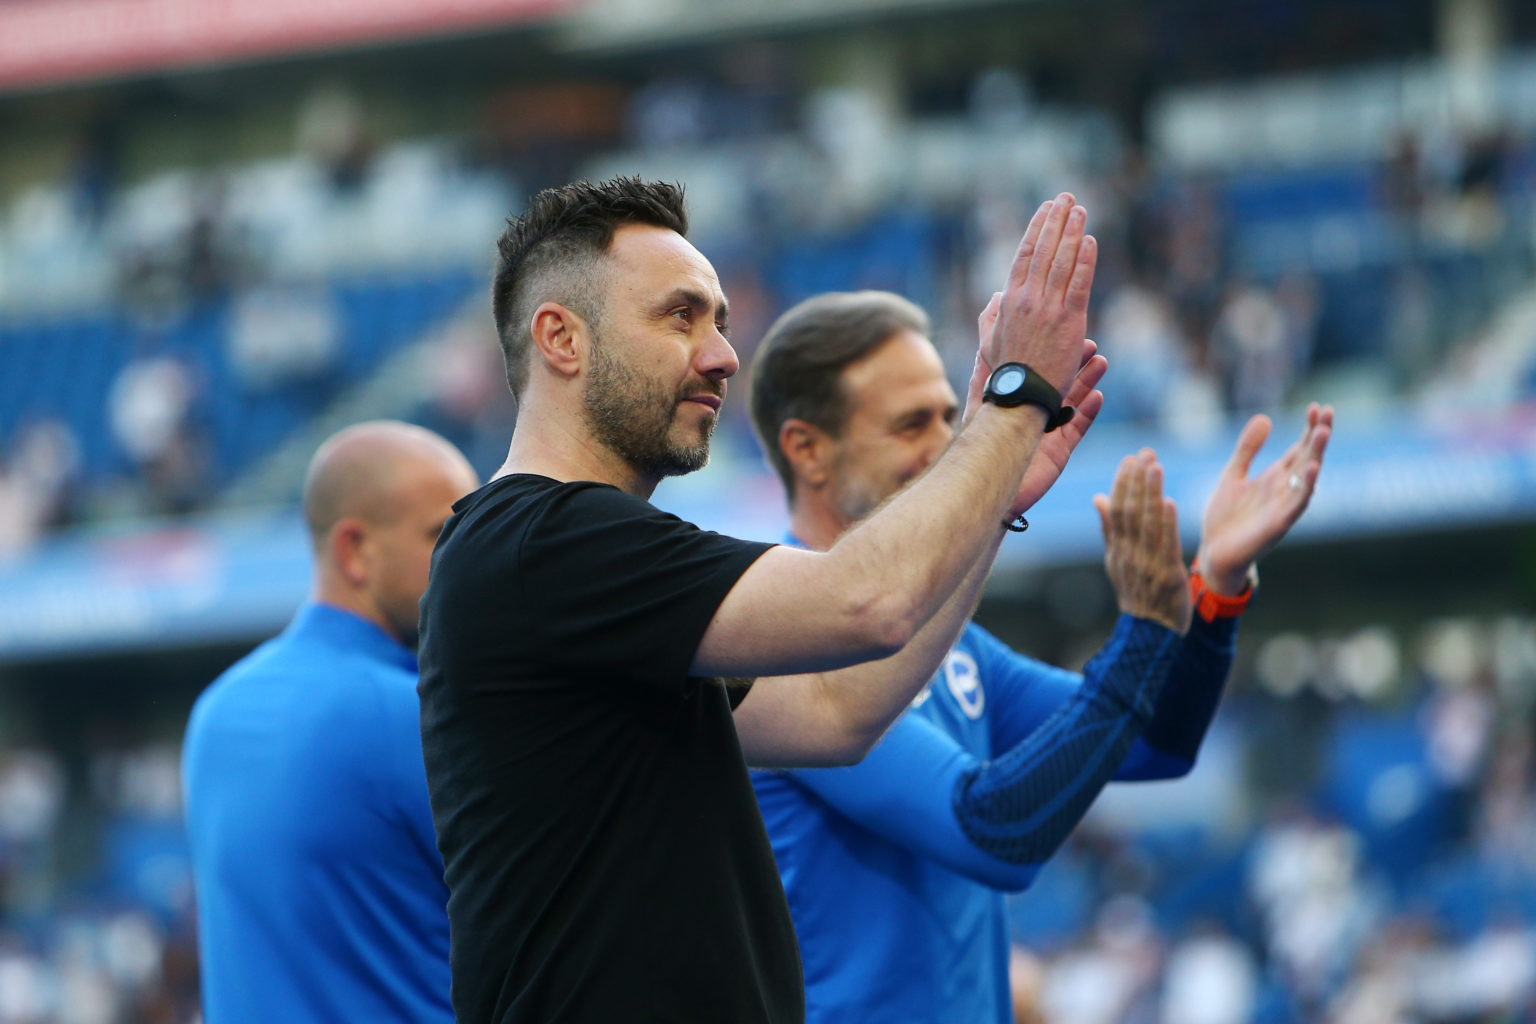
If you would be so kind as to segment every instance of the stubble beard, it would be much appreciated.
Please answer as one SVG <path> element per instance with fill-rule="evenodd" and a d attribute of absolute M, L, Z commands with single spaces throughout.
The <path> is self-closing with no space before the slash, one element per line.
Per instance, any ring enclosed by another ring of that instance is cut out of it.
<path fill-rule="evenodd" d="M 656 479 L 687 474 L 703 468 L 709 461 L 709 443 L 718 417 L 706 417 L 701 423 L 696 443 L 676 443 L 670 437 L 680 402 L 690 395 L 702 393 L 719 394 L 719 389 L 697 382 L 674 393 L 656 380 L 631 372 L 599 342 L 593 346 L 593 360 L 583 393 L 583 408 L 595 439 L 628 463 L 637 472 Z"/>

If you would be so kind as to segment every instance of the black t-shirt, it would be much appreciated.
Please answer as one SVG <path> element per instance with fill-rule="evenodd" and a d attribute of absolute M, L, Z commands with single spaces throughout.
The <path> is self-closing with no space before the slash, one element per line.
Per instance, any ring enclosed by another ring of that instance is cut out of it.
<path fill-rule="evenodd" d="M 798 1024 L 804 1017 L 802 976 L 793 927 L 731 717 L 745 690 L 687 674 L 700 640 L 723 597 L 767 546 L 705 532 L 611 486 L 516 474 L 494 481 L 457 503 L 434 554 L 431 584 L 423 601 L 420 655 L 423 741 L 433 813 L 450 892 L 454 1008 L 460 1023 L 693 1022 L 700 1024 Z"/>

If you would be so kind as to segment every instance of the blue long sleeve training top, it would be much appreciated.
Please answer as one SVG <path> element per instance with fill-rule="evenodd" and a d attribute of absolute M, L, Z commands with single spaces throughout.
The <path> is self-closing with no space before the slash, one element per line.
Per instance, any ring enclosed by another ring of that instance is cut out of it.
<path fill-rule="evenodd" d="M 350 1021 L 451 1024 L 447 892 L 429 805 L 420 735 L 416 657 L 377 626 L 347 611 L 308 603 L 283 633 L 259 647 L 216 680 L 195 703 L 183 750 L 183 781 L 197 897 L 204 1014 L 208 1024 L 299 1024 Z"/>
<path fill-rule="evenodd" d="M 1020 656 L 979 626 L 969 624 L 932 680 L 862 763 L 846 768 L 754 772 L 754 783 L 798 931 L 806 982 L 807 1024 L 1012 1023 L 1007 970 L 1009 940 L 1003 892 L 1024 889 L 1109 780 L 1172 778 L 1189 770 L 1218 701 L 1235 646 L 1236 620 L 1196 621 L 1184 639 L 1151 621 L 1122 616 L 1110 640 L 1079 675 Z"/>

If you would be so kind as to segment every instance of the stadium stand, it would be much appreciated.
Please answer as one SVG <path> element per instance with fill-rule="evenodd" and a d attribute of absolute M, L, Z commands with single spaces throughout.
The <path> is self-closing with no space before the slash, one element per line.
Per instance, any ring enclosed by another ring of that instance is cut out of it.
<path fill-rule="evenodd" d="M 709 69 L 658 74 L 659 57 L 709 49 L 656 25 L 630 46 L 584 21 L 560 44 L 517 36 L 434 44 L 438 61 L 317 55 L 274 77 L 276 101 L 232 105 L 262 143 L 218 135 L 174 86 L 103 85 L 172 156 L 145 156 L 51 95 L 0 97 L 0 117 L 64 117 L 79 146 L 0 167 L 0 1024 L 183 1024 L 198 1019 L 195 944 L 174 763 L 185 714 L 200 685 L 288 614 L 303 594 L 304 541 L 291 507 L 303 461 L 339 418 L 402 415 L 442 430 L 486 472 L 501 462 L 512 415 L 483 307 L 490 244 L 501 220 L 532 188 L 576 174 L 642 173 L 687 181 L 699 244 L 722 271 L 742 360 L 779 309 L 819 290 L 880 286 L 912 296 L 934 314 L 935 338 L 956 380 L 968 374 L 975 319 L 1038 196 L 1069 187 L 1088 205 L 1104 254 L 1090 331 L 1112 360 L 1107 412 L 1023 543 L 1009 543 L 980 620 L 1035 653 L 1080 665 L 1107 613 L 1086 502 L 1130 447 L 1156 443 L 1182 510 L 1196 509 L 1241 416 L 1263 410 L 1286 422 L 1306 397 L 1340 406 L 1340 432 L 1306 527 L 1276 557 L 1202 763 L 1187 780 L 1106 799 L 1014 908 L 1020 1021 L 1220 1023 L 1522 1020 L 1536 1000 L 1536 620 L 1531 619 L 1536 373 L 1536 54 L 1508 44 L 1494 55 L 1488 118 L 1462 126 L 1440 96 L 1447 65 L 1419 38 L 1375 62 L 1323 41 L 1336 27 L 1400 18 L 1394 4 L 1304 5 L 1306 23 L 1256 29 L 1242 13 L 1231 57 L 1178 7 L 1161 26 L 1168 81 L 1153 74 L 1142 120 L 1051 77 L 1043 55 L 1004 52 L 987 68 L 946 58 L 842 74 L 790 74 L 793 50 L 852 48 L 879 8 L 748 39 Z M 782 522 L 735 392 L 708 473 L 664 487 L 663 502 L 709 526 L 774 538 Z M 890 31 L 978 48 L 978 30 L 911 13 Z M 190 93 L 250 90 L 269 71 L 189 73 Z M 529 65 L 469 82 L 439 72 L 462 57 L 498 67 L 513 42 Z M 1242 64 L 1270 29 L 1296 47 L 1257 78 Z M 540 83 L 554 53 L 581 66 L 582 82 Z M 1041 3 L 1040 34 L 1084 54 Z M 318 83 L 351 75 L 370 84 L 354 92 Z M 1073 606 L 1042 595 L 1047 571 Z M 997 18 L 1034 16 L 993 3 Z"/>

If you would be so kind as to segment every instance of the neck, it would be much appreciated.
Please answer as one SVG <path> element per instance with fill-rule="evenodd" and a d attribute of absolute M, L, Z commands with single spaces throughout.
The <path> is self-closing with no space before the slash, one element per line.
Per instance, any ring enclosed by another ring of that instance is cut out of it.
<path fill-rule="evenodd" d="M 828 550 L 851 525 L 834 507 L 811 496 L 792 500 L 790 509 L 791 531 L 798 540 L 812 549 L 820 551 Z"/>
<path fill-rule="evenodd" d="M 496 478 L 515 473 L 535 474 L 561 481 L 593 481 L 610 484 L 628 493 L 648 500 L 660 480 L 640 472 L 590 435 L 578 416 L 562 415 L 525 394 L 525 401 L 520 405 L 506 461 L 495 474 Z"/>
<path fill-rule="evenodd" d="M 399 641 L 389 624 L 376 606 L 366 596 L 333 581 L 321 578 L 315 581 L 309 597 L 313 602 L 353 614 L 377 626 L 387 634 Z"/>

